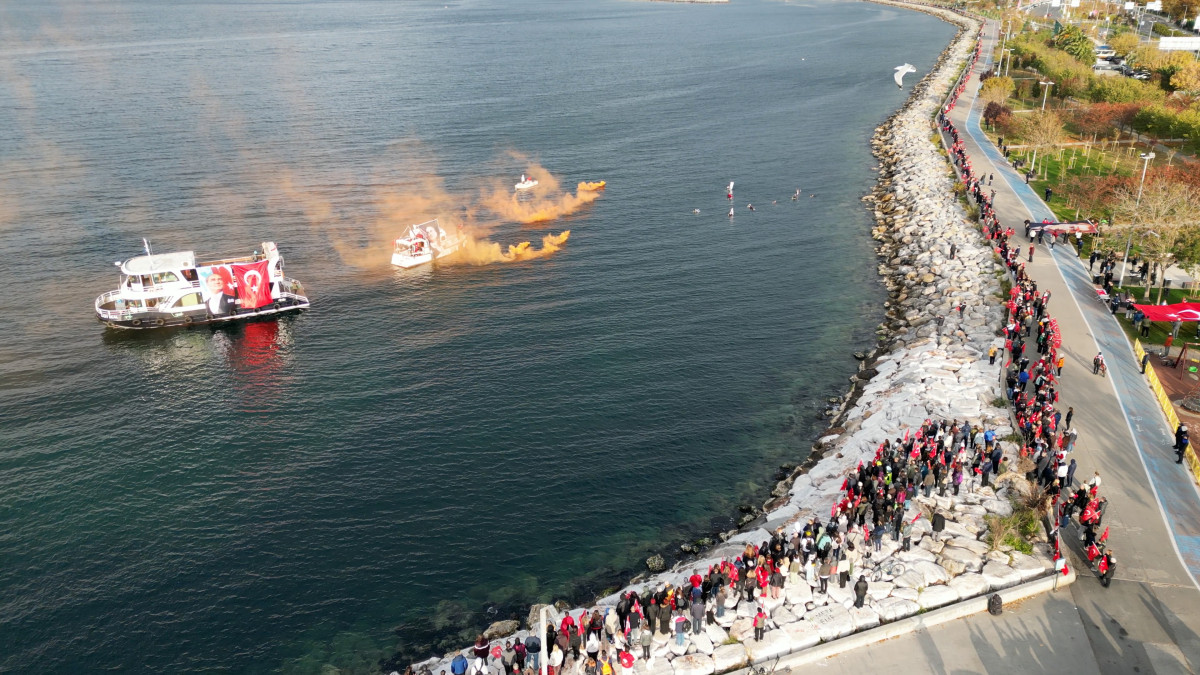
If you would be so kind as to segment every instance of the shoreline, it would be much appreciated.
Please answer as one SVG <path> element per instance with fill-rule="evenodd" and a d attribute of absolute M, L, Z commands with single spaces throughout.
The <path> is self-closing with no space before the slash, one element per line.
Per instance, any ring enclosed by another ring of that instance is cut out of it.
<path fill-rule="evenodd" d="M 623 592 L 667 583 L 680 584 L 690 573 L 739 554 L 746 543 L 764 541 L 774 529 L 816 515 L 821 521 L 841 493 L 841 478 L 860 461 L 870 461 L 879 443 L 921 425 L 926 419 L 969 420 L 995 430 L 1001 438 L 1012 431 L 1007 410 L 990 406 L 999 393 L 997 366 L 986 366 L 982 360 L 1003 318 L 997 262 L 993 253 L 952 192 L 951 167 L 940 146 L 932 143 L 933 120 L 973 50 L 979 21 L 944 8 L 887 0 L 866 1 L 926 13 L 960 27 L 929 73 L 913 86 L 911 96 L 877 128 L 869 141 L 880 164 L 876 186 L 861 200 L 873 210 L 878 270 L 888 294 L 884 322 L 877 328 L 878 346 L 858 355 L 860 364 L 841 403 L 806 459 L 774 488 L 762 514 L 737 529 L 721 534 L 721 542 L 699 550 L 661 572 L 633 576 L 621 590 L 584 606 L 564 609 L 570 613 L 614 606 Z M 488 629 L 493 646 L 498 638 L 521 637 L 544 605 L 533 605 L 525 622 L 498 622 Z M 447 669 L 453 652 L 414 664 L 437 673 Z M 954 260 L 948 257 L 951 240 L 957 244 Z M 964 312 L 953 311 L 962 302 Z"/>

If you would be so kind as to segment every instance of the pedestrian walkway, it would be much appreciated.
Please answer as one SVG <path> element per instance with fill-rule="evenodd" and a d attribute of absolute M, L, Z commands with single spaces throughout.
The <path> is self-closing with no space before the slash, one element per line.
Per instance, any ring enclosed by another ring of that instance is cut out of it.
<path fill-rule="evenodd" d="M 1076 425 L 1082 432 L 1076 455 L 1083 478 L 1099 470 L 1110 505 L 1105 520 L 1112 530 L 1109 542 L 1118 558 L 1117 580 L 1109 590 L 1086 578 L 1072 588 L 1102 672 L 1160 672 L 1175 660 L 1187 673 L 1200 669 L 1200 608 L 1200 590 L 1195 582 L 1200 573 L 1200 497 L 1188 471 L 1174 463 L 1173 434 L 1141 374 L 1139 364 L 1117 320 L 1097 298 L 1086 265 L 1069 245 L 1037 246 L 1033 261 L 1025 267 L 1042 289 L 1053 292 L 1051 307 L 1064 336 L 1062 352 L 1069 358 L 1061 383 L 1062 398 L 1058 409 L 1074 406 Z M 979 172 L 995 173 L 995 209 L 1001 223 L 1020 231 L 1023 220 L 1055 219 L 1053 214 L 985 136 L 980 127 L 980 107 L 973 105 L 979 74 L 991 67 L 982 59 L 951 119 L 964 133 L 967 150 Z M 1098 352 L 1104 352 L 1111 376 L 1103 378 L 1091 374 L 1091 359 Z M 984 52 L 990 56 L 994 42 L 995 22 L 988 22 Z M 1145 643 L 1141 648 L 1120 647 L 1125 641 Z"/>
<path fill-rule="evenodd" d="M 1111 673 L 1200 673 L 1200 543 L 1200 495 L 1186 470 L 1174 463 L 1173 434 L 1141 374 L 1139 365 L 1116 319 L 1098 299 L 1086 268 L 1069 244 L 1054 247 L 1038 246 L 1025 271 L 1053 296 L 1049 307 L 1064 334 L 1061 352 L 1068 359 L 1060 382 L 1059 410 L 1075 407 L 1074 426 L 1081 431 L 1075 452 L 1081 481 L 1100 471 L 1109 506 L 1104 523 L 1112 529 L 1108 542 L 1118 559 L 1116 578 L 1107 590 L 1076 557 L 1080 578 L 1069 590 L 1073 612 L 1055 596 L 998 619 L 983 616 L 905 639 L 903 654 L 915 667 L 902 672 L 1011 672 L 1015 668 L 1046 673 L 1060 663 L 1049 652 L 1071 652 L 1071 671 Z M 983 55 L 950 117 L 960 134 L 977 175 L 995 174 L 993 207 L 1001 224 L 1016 229 L 1019 243 L 1024 219 L 1056 218 L 984 135 L 979 125 L 981 111 L 974 104 L 980 74 L 989 68 L 997 30 L 996 21 L 986 25 Z M 835 672 L 855 672 L 861 651 L 825 662 Z M 1092 375 L 1092 359 L 1098 351 L 1104 352 L 1111 377 Z M 1079 635 L 1086 636 L 1089 659 L 1079 653 Z M 1040 648 L 1013 644 L 1036 640 Z M 894 649 L 892 643 L 875 649 Z"/>

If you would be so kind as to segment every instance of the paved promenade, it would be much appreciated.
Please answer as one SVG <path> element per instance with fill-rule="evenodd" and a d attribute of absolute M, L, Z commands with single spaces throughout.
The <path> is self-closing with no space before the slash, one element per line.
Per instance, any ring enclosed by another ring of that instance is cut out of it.
<path fill-rule="evenodd" d="M 1097 470 L 1103 478 L 1101 493 L 1111 502 L 1103 525 L 1111 527 L 1109 542 L 1119 564 L 1112 587 L 1104 589 L 1080 560 L 1078 542 L 1072 544 L 1079 581 L 1069 588 L 994 617 L 985 615 L 827 660 L 824 664 L 830 672 L 863 672 L 871 654 L 889 664 L 912 660 L 912 667 L 886 668 L 891 672 L 971 673 L 1043 672 L 1063 668 L 1070 672 L 1133 673 L 1200 673 L 1200 498 L 1186 469 L 1174 463 L 1173 434 L 1145 382 L 1134 354 L 1116 320 L 1096 298 L 1086 261 L 1078 259 L 1071 245 L 1057 245 L 1053 251 L 1040 245 L 1027 269 L 1040 289 L 1053 292 L 1049 310 L 1062 329 L 1064 366 L 1059 409 L 1075 408 L 1073 426 L 1079 430 L 1077 480 L 1085 481 Z M 1022 221 L 1055 217 L 984 135 L 979 126 L 981 110 L 974 105 L 979 73 L 989 69 L 996 36 L 996 22 L 988 22 L 983 54 L 950 119 L 959 130 L 977 175 L 994 174 L 994 207 L 1001 223 L 1018 231 L 1013 239 L 1027 251 Z M 1107 379 L 1090 373 L 1095 352 L 1103 351 L 1110 369 Z"/>

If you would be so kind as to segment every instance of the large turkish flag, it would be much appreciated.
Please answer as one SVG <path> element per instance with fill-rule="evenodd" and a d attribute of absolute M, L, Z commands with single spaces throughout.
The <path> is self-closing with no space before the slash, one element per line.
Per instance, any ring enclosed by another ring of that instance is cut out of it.
<path fill-rule="evenodd" d="M 239 306 L 244 309 L 258 308 L 269 304 L 273 301 L 271 293 L 269 277 L 269 259 L 253 263 L 232 265 L 238 288 Z"/>

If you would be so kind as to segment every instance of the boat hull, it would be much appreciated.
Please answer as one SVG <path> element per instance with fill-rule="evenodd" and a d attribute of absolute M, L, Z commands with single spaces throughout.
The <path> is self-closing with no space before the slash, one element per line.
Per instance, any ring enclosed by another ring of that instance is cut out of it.
<path fill-rule="evenodd" d="M 278 302 L 255 309 L 239 310 L 229 315 L 213 316 L 204 309 L 190 312 L 128 312 L 117 318 L 111 311 L 108 317 L 97 314 L 97 320 L 108 328 L 120 330 L 148 330 L 190 326 L 221 325 L 261 320 L 271 320 L 283 315 L 299 313 L 309 308 L 310 304 L 307 300 L 282 299 Z"/>
<path fill-rule="evenodd" d="M 397 252 L 392 254 L 391 265 L 407 269 L 409 269 L 451 256 L 460 249 L 463 242 L 459 241 L 448 247 L 436 249 L 436 253 L 432 251 L 424 254 L 415 256 Z"/>

